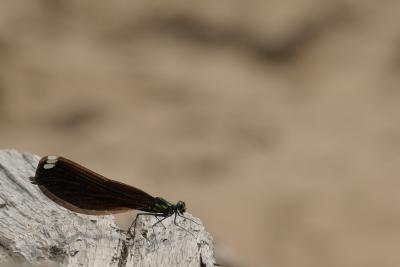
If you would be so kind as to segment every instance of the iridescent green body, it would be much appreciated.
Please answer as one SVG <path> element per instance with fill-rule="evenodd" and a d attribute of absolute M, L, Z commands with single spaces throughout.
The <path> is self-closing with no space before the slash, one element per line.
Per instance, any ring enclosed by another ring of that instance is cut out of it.
<path fill-rule="evenodd" d="M 170 216 L 175 213 L 181 214 L 182 215 L 186 210 L 185 203 L 182 201 L 178 201 L 175 205 L 171 203 L 163 198 L 159 197 L 155 197 L 154 200 L 153 204 L 149 212 L 162 214 L 166 216 Z"/>

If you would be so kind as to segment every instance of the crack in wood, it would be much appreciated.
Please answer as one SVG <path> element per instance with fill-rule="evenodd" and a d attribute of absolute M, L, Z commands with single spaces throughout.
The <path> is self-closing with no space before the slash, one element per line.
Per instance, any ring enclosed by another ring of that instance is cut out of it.
<path fill-rule="evenodd" d="M 129 254 L 130 249 L 133 247 L 134 243 L 133 241 L 132 244 L 128 244 L 131 242 L 128 240 L 122 240 L 120 239 L 122 244 L 121 251 L 121 253 L 119 257 L 118 267 L 125 267 L 126 265 Z"/>

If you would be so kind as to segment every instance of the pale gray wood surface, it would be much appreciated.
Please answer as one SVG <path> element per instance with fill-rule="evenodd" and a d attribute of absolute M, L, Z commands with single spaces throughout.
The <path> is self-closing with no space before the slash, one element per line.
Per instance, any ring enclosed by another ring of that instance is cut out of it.
<path fill-rule="evenodd" d="M 163 222 L 165 228 L 160 224 L 154 227 L 154 233 L 151 226 L 155 221 L 153 216 L 142 216 L 138 223 L 135 239 L 129 239 L 126 234 L 115 225 L 113 216 L 93 216 L 78 214 L 61 207 L 46 197 L 37 186 L 30 183 L 28 177 L 33 176 L 40 157 L 29 153 L 20 153 L 14 150 L 0 150 L 0 266 L 4 266 L 6 262 L 11 260 L 18 264 L 41 264 L 45 262 L 62 266 L 170 266 L 214 266 L 215 261 L 213 240 L 210 234 L 205 231 L 204 226 L 179 218 L 178 224 L 189 230 L 189 233 L 174 225 L 172 216 Z M 201 223 L 199 219 L 185 213 L 190 218 Z"/>

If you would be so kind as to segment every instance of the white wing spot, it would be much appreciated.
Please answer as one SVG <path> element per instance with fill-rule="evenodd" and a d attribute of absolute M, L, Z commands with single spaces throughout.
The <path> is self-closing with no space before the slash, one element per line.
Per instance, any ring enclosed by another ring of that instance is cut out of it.
<path fill-rule="evenodd" d="M 54 167 L 56 165 L 54 164 L 46 164 L 42 167 L 45 169 L 50 169 Z"/>
<path fill-rule="evenodd" d="M 48 156 L 46 162 L 46 163 L 53 164 L 57 162 L 59 157 L 57 156 Z"/>

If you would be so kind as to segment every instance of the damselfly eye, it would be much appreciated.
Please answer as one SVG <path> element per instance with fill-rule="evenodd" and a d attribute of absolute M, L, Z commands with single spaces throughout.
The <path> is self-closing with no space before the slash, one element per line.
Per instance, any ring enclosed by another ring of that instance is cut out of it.
<path fill-rule="evenodd" d="M 185 202 L 181 201 L 178 201 L 177 205 L 178 209 L 178 211 L 180 211 L 182 213 L 186 212 L 186 207 Z"/>

